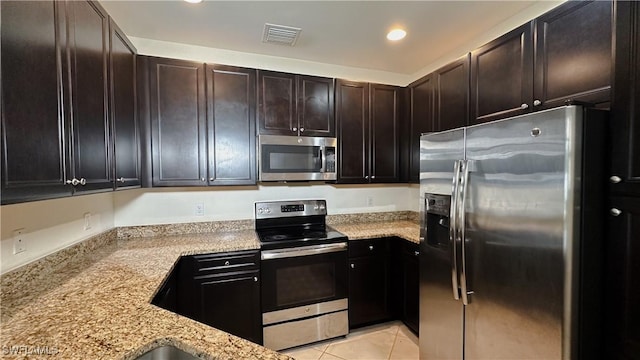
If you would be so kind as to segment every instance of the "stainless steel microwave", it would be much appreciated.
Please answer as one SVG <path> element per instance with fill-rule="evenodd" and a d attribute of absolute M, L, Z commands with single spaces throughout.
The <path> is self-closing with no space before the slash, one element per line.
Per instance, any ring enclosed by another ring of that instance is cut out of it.
<path fill-rule="evenodd" d="M 329 181 L 337 179 L 337 139 L 328 137 L 305 137 L 270 135 L 258 135 L 259 181 Z"/>

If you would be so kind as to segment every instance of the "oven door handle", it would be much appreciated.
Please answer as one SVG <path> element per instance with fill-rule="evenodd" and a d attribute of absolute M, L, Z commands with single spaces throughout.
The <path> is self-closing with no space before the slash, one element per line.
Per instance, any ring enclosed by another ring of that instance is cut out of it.
<path fill-rule="evenodd" d="M 267 260 L 285 258 L 313 255 L 335 252 L 346 251 L 347 249 L 347 242 L 343 242 L 341 243 L 337 243 L 316 245 L 292 248 L 272 250 L 266 250 L 261 252 L 261 260 Z"/>

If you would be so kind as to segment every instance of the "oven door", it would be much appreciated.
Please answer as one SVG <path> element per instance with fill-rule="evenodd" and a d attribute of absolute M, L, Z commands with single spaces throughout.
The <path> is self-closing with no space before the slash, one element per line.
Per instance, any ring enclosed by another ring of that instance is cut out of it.
<path fill-rule="evenodd" d="M 347 298 L 347 242 L 272 250 L 261 251 L 262 303 L 262 312 L 266 313 L 274 311 Z"/>

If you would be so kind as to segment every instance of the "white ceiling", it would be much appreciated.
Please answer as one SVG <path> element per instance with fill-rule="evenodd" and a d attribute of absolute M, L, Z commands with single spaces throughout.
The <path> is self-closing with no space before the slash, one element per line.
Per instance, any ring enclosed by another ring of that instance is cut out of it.
<path fill-rule="evenodd" d="M 100 2 L 128 36 L 289 58 L 366 69 L 386 71 L 402 74 L 412 74 L 450 52 L 456 49 L 539 1 L 280 1 L 219 1 L 205 0 L 200 4 L 190 4 L 183 1 L 104 1 Z M 262 43 L 263 27 L 266 22 L 303 28 L 300 37 L 294 47 Z M 392 43 L 385 38 L 387 31 L 395 26 L 403 27 L 409 33 L 403 41 Z"/>

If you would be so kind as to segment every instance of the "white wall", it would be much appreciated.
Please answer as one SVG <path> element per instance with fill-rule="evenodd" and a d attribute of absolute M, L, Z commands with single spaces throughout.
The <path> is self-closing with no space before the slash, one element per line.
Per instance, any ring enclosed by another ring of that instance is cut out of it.
<path fill-rule="evenodd" d="M 418 191 L 416 186 L 406 185 L 312 185 L 308 183 L 296 184 L 279 184 L 239 187 L 234 187 L 143 189 L 121 192 L 114 194 L 115 218 L 115 226 L 125 226 L 210 221 L 253 219 L 254 201 L 298 199 L 326 199 L 329 215 L 350 213 L 418 210 Z M 204 205 L 205 216 L 195 216 L 195 206 L 200 203 Z M 367 202 L 370 197 L 371 205 Z"/>
<path fill-rule="evenodd" d="M 0 208 L 1 226 L 0 261 L 0 272 L 3 273 L 38 259 L 114 227 L 113 192 L 57 199 L 10 205 L 5 205 Z M 17 229 L 24 229 L 23 240 L 27 251 L 13 255 L 13 231 Z M 85 230 L 84 216 L 87 212 L 91 214 L 91 229 Z"/>

